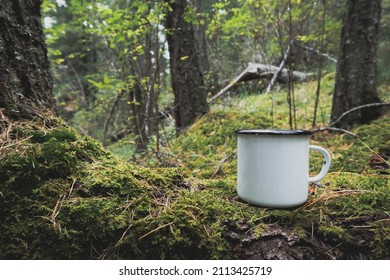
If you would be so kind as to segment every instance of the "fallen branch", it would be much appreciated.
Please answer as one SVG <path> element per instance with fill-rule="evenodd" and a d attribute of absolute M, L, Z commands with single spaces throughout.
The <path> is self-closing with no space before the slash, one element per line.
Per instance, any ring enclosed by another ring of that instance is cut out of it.
<path fill-rule="evenodd" d="M 247 69 L 246 69 L 241 73 L 230 83 L 217 93 L 217 94 L 210 98 L 211 99 L 207 102 L 210 103 L 211 103 L 216 99 L 222 95 L 226 92 L 236 84 L 241 81 L 242 77 L 246 75 L 247 73 Z"/>
<path fill-rule="evenodd" d="M 288 79 L 288 69 L 278 66 L 256 63 L 250 62 L 245 70 L 243 71 L 226 86 L 222 89 L 215 95 L 209 99 L 208 103 L 212 103 L 219 97 L 225 93 L 234 86 L 240 82 L 244 82 L 250 80 L 264 78 L 272 79 L 274 77 L 282 82 L 286 82 Z M 292 74 L 293 80 L 300 81 L 304 81 L 311 77 L 313 73 L 306 73 L 297 71 L 293 71 Z"/>

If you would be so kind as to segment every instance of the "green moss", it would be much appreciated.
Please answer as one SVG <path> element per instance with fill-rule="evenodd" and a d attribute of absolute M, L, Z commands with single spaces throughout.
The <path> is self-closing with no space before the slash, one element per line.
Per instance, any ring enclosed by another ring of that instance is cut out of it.
<path fill-rule="evenodd" d="M 351 131 L 359 137 L 357 138 L 347 134 L 329 135 L 316 135 L 313 142 L 328 148 L 332 153 L 332 160 L 331 171 L 336 172 L 346 172 L 372 174 L 389 174 L 388 164 L 384 161 L 382 156 L 387 157 L 390 155 L 390 123 L 388 120 L 388 115 L 387 115 L 369 124 L 360 126 Z M 321 156 L 313 153 L 311 163 L 313 171 L 318 170 L 322 164 L 322 160 Z"/>
<path fill-rule="evenodd" d="M 329 225 L 320 225 L 319 230 L 319 232 L 325 236 L 326 238 L 330 238 L 343 239 L 347 237 L 345 229 L 339 226 Z"/>
<path fill-rule="evenodd" d="M 372 249 L 372 251 L 377 258 L 381 258 L 383 256 L 389 256 L 390 254 L 390 220 L 388 219 L 382 219 L 371 223 L 372 228 L 369 230 L 374 233 L 374 237 L 370 242 L 370 246 Z"/>
<path fill-rule="evenodd" d="M 254 109 L 249 111 L 229 110 L 216 110 L 202 117 L 173 143 L 170 161 L 181 168 L 147 168 L 121 160 L 105 150 L 99 143 L 61 124 L 47 128 L 39 125 L 13 124 L 19 139 L 0 149 L 0 259 L 237 259 L 232 241 L 223 236 L 227 228 L 225 221 L 245 221 L 249 228 L 243 234 L 253 234 L 258 242 L 262 242 L 262 233 L 271 224 L 276 224 L 293 230 L 302 242 L 297 246 L 303 246 L 308 239 L 315 239 L 329 248 L 334 257 L 359 257 L 353 254 L 363 254 L 370 258 L 387 258 L 389 254 L 388 216 L 390 212 L 390 189 L 388 168 L 372 164 L 372 157 L 382 153 L 388 153 L 389 123 L 386 117 L 354 130 L 365 144 L 349 136 L 324 133 L 316 134 L 311 143 L 327 147 L 333 155 L 332 169 L 305 204 L 294 209 L 269 209 L 251 206 L 238 199 L 236 191 L 236 130 L 243 128 L 270 128 L 271 120 L 268 113 L 264 114 Z M 316 173 L 322 164 L 322 159 L 313 153 L 311 157 L 312 173 Z M 286 116 L 280 112 L 278 121 L 281 127 L 286 124 Z"/>
<path fill-rule="evenodd" d="M 17 144 L 18 149 L 8 149 L 6 158 L 0 163 L 1 178 L 0 215 L 1 219 L 0 258 L 57 259 L 112 258 L 205 258 L 227 256 L 228 246 L 221 237 L 222 221 L 227 216 L 234 216 L 237 211 L 237 206 L 231 204 L 225 192 L 232 194 L 234 190 L 229 183 L 222 181 L 213 182 L 207 187 L 204 182 L 193 180 L 182 171 L 175 168 L 148 169 L 127 163 L 111 155 L 92 139 L 77 134 L 70 130 L 59 127 L 48 130 L 42 129 L 42 133 L 24 129 L 25 140 Z"/>
<path fill-rule="evenodd" d="M 235 173 L 236 168 L 235 163 L 236 153 L 237 137 L 236 133 L 239 129 L 266 128 L 270 126 L 271 121 L 269 117 L 261 115 L 257 113 L 246 113 L 236 110 L 219 110 L 211 112 L 200 119 L 187 131 L 176 139 L 172 150 L 183 166 L 192 171 L 198 177 L 208 178 L 218 176 L 224 176 Z"/>
<path fill-rule="evenodd" d="M 65 142 L 66 141 L 72 142 L 77 140 L 77 136 L 75 131 L 72 129 L 68 127 L 58 127 L 56 128 L 47 130 L 47 131 L 38 130 L 26 129 L 21 129 L 22 136 L 23 135 L 27 135 L 32 136 L 32 141 L 39 143 L 41 143 L 51 141 Z"/>

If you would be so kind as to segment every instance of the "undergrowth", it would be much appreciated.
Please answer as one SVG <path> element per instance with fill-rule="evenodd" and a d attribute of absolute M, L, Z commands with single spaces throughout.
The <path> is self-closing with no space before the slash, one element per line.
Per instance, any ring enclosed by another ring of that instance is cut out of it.
<path fill-rule="evenodd" d="M 48 121 L 12 122 L 3 117 L 0 123 L 2 144 L 0 150 L 0 259 L 226 259 L 249 258 L 256 255 L 248 249 L 244 255 L 237 252 L 256 244 L 260 246 L 269 239 L 270 231 L 275 225 L 292 230 L 298 248 L 316 248 L 322 252 L 303 254 L 301 258 L 390 258 L 390 192 L 388 159 L 390 154 L 390 125 L 388 114 L 369 124 L 356 127 L 353 131 L 359 139 L 346 134 L 316 133 L 311 142 L 326 147 L 332 154 L 333 162 L 330 172 L 319 186 L 311 186 L 309 200 L 303 205 L 294 209 L 270 209 L 250 206 L 236 197 L 236 130 L 244 128 L 271 128 L 273 123 L 278 128 L 285 128 L 288 117 L 288 110 L 271 111 L 269 101 L 256 105 L 253 96 L 231 102 L 240 106 L 233 108 L 217 106 L 168 146 L 161 147 L 159 161 L 146 156 L 144 163 L 154 166 L 148 168 L 121 159 L 106 150 L 95 140 L 79 134 L 58 119 Z M 300 111 L 299 128 L 309 128 L 305 119 L 311 116 L 308 105 L 305 111 Z M 313 154 L 310 159 L 313 173 L 317 173 L 322 163 L 322 159 Z M 313 100 L 303 95 L 305 90 L 297 89 L 297 101 L 309 103 Z M 327 112 L 328 97 L 324 94 L 323 111 Z M 251 99 L 251 108 L 243 109 L 246 98 Z M 280 97 L 275 100 L 281 107 L 284 99 Z M 265 101 L 270 97 L 262 96 L 260 100 Z M 279 236 L 287 236 L 282 231 Z M 232 228 L 238 232 L 230 232 Z"/>

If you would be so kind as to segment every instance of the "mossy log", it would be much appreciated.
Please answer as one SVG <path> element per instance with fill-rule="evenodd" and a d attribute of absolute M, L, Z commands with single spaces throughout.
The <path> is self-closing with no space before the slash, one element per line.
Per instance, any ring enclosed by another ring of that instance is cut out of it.
<path fill-rule="evenodd" d="M 4 118 L 1 120 L 0 177 L 0 259 L 378 259 L 389 258 L 390 238 L 390 190 L 388 173 L 373 173 L 361 174 L 335 171 L 329 175 L 323 187 L 313 192 L 307 204 L 295 209 L 267 209 L 250 206 L 236 198 L 235 175 L 223 176 L 212 179 L 190 177 L 189 172 L 178 168 L 146 168 L 126 162 L 112 155 L 93 139 L 79 134 L 59 120 L 50 120 L 50 126 L 35 122 L 11 122 Z M 198 131 L 206 129 L 207 119 L 216 115 L 209 114 L 203 121 L 198 122 Z M 210 136 L 204 131 L 199 133 L 218 143 L 219 131 Z M 383 141 L 387 134 L 383 134 L 378 141 Z M 234 165 L 234 156 L 229 164 Z"/>

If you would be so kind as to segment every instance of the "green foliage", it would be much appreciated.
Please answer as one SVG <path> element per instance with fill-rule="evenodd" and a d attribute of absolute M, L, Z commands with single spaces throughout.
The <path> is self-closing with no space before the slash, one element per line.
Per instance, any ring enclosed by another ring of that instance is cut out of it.
<path fill-rule="evenodd" d="M 256 62 L 277 65 L 286 50 L 290 40 L 296 40 L 305 45 L 318 49 L 323 36 L 324 41 L 323 52 L 329 53 L 333 55 L 337 55 L 340 27 L 340 22 L 343 6 L 339 1 L 327 1 L 325 6 L 323 2 L 303 1 L 291 1 L 291 10 L 288 6 L 288 1 L 273 1 L 264 0 L 260 1 L 219 1 L 214 3 L 211 10 L 214 11 L 209 15 L 208 34 L 212 47 L 209 56 L 213 58 L 212 63 L 217 72 L 228 73 L 227 78 L 237 73 L 237 66 L 249 62 Z M 293 55 L 294 69 L 308 69 L 312 71 L 317 67 L 319 58 L 297 49 Z M 325 35 L 322 29 L 324 12 L 325 14 Z M 291 14 L 291 32 L 289 20 Z"/>
<path fill-rule="evenodd" d="M 128 3 L 124 1 L 86 1 L 72 0 L 61 6 L 55 1 L 46 0 L 44 9 L 46 22 L 52 23 L 46 26 L 47 42 L 49 49 L 49 57 L 54 67 L 55 89 L 55 95 L 60 107 L 60 114 L 73 126 L 97 139 L 104 140 L 125 127 L 138 133 L 132 122 L 133 119 L 155 113 L 155 107 L 145 108 L 150 98 L 157 100 L 160 89 L 160 74 L 155 69 L 160 68 L 161 60 L 166 59 L 160 54 L 160 50 L 165 48 L 158 35 L 166 6 L 160 1 L 147 3 L 143 1 L 132 1 Z"/>
<path fill-rule="evenodd" d="M 45 0 L 43 7 L 45 22 L 51 24 L 46 26 L 46 38 L 55 79 L 55 93 L 60 109 L 60 113 L 72 126 L 96 138 L 105 140 L 125 127 L 130 127 L 135 134 L 140 134 L 135 125 L 137 118 L 142 124 L 142 116 L 154 120 L 158 111 L 157 106 L 146 108 L 147 104 L 158 102 L 161 107 L 172 107 L 172 101 L 166 105 L 164 101 L 171 92 L 169 69 L 163 22 L 168 6 L 165 1 L 88 1 L 72 0 L 61 6 L 55 0 Z M 208 53 L 201 56 L 207 57 L 211 70 L 206 76 L 213 83 L 210 87 L 217 88 L 225 79 L 237 74 L 237 68 L 243 67 L 250 61 L 277 64 L 288 44 L 289 32 L 287 1 L 232 1 L 189 1 L 185 15 L 185 20 L 193 24 L 198 32 L 206 29 Z M 327 1 L 327 8 L 318 2 L 308 1 L 292 1 L 291 13 L 294 39 L 301 39 L 316 49 L 321 36 L 322 13 L 326 13 L 326 25 L 325 48 L 332 54 L 336 55 L 340 24 L 341 4 L 336 1 Z M 307 68 L 311 71 L 317 67 L 318 58 L 306 52 L 295 52 L 294 57 L 294 67 L 301 69 Z M 148 121 L 149 131 L 157 131 Z M 132 96 L 131 91 L 139 91 L 138 97 Z M 118 102 L 116 97 L 120 94 L 124 94 Z"/>

